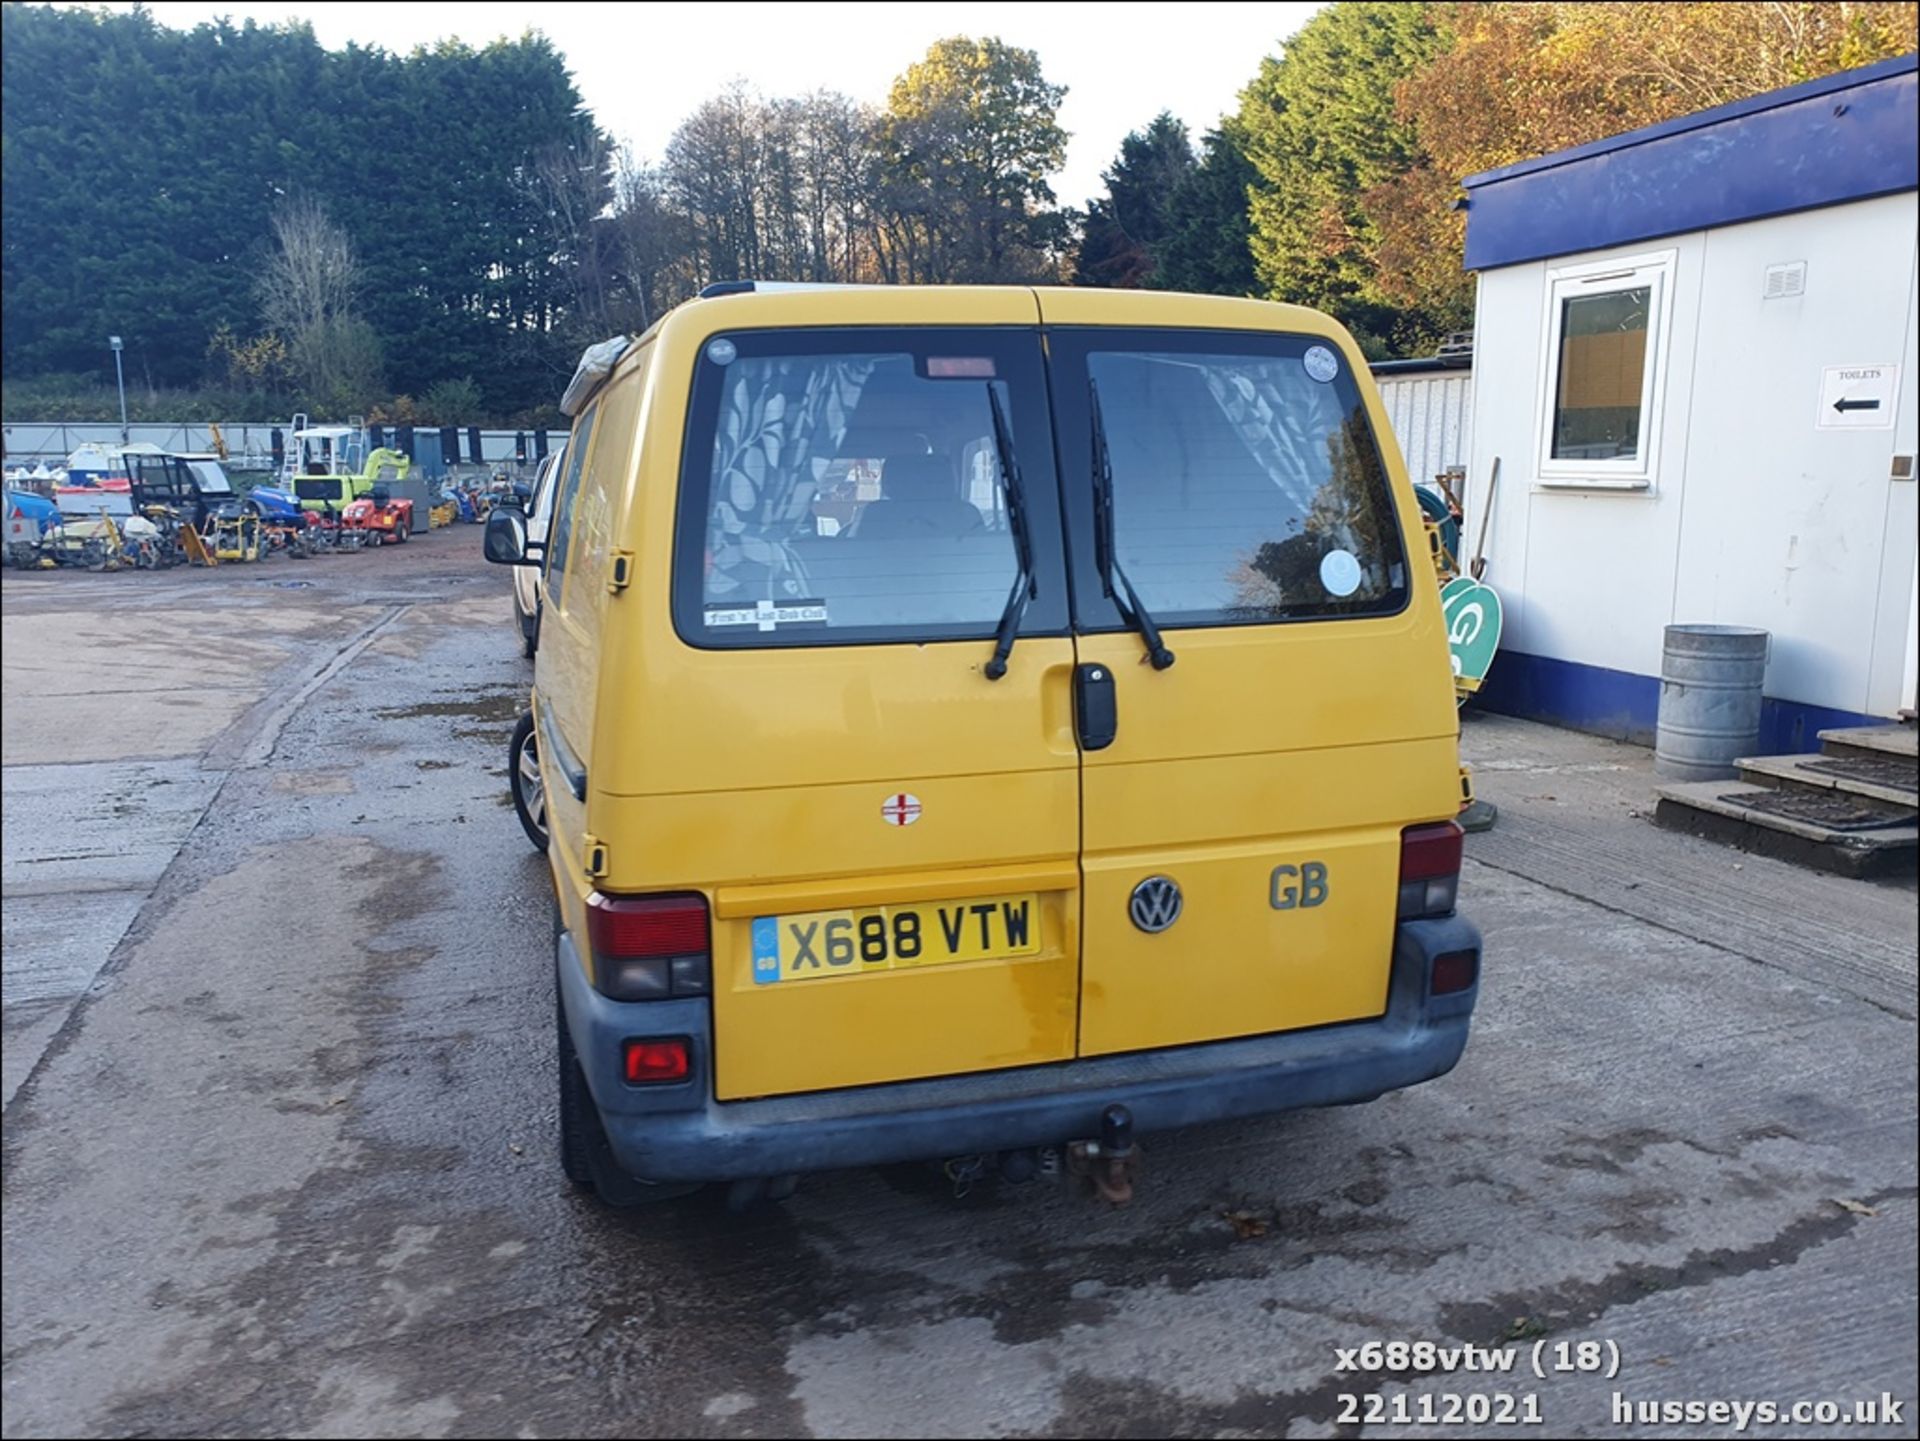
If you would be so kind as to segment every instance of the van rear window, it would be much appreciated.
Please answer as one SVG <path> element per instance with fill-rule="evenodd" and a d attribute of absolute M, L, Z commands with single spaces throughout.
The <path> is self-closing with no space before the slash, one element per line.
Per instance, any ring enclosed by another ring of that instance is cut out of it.
<path fill-rule="evenodd" d="M 1093 399 L 1097 396 L 1112 479 L 1114 552 L 1122 571 L 1158 624 L 1175 628 L 1385 614 L 1402 609 L 1408 596 L 1407 563 L 1387 476 L 1353 375 L 1340 351 L 1309 336 L 1245 332 L 1066 330 L 1054 332 L 1061 431 L 1075 449 L 1089 432 Z M 1076 578 L 1083 618 L 1099 614 L 1098 577 L 1084 566 Z M 1079 464 L 1068 458 L 1069 487 Z"/>
<path fill-rule="evenodd" d="M 693 644 L 712 647 L 989 637 L 1004 611 L 1018 565 L 999 473 L 990 386 L 1013 427 L 1045 438 L 1045 402 L 1034 336 L 989 332 L 879 332 L 746 332 L 709 341 L 697 364 L 683 477 L 674 596 L 676 627 Z M 1047 463 L 1031 473 L 1051 486 Z"/>

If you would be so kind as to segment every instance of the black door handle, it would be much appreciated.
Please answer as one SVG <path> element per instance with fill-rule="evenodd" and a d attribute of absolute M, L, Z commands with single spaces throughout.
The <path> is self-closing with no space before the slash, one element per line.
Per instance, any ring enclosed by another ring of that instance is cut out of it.
<path fill-rule="evenodd" d="M 1074 681 L 1074 700 L 1079 742 L 1083 750 L 1094 751 L 1106 748 L 1113 742 L 1117 729 L 1117 702 L 1111 668 L 1101 663 L 1087 663 L 1076 666 Z"/>

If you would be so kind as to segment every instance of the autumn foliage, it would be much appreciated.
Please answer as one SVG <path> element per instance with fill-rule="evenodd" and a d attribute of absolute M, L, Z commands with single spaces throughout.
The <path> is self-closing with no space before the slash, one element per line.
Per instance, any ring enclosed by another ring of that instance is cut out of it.
<path fill-rule="evenodd" d="M 1243 97 L 1242 122 L 1255 136 L 1251 155 L 1263 178 L 1252 187 L 1253 249 L 1268 293 L 1344 310 L 1376 347 L 1407 352 L 1471 321 L 1472 278 L 1461 271 L 1463 217 L 1453 209 L 1461 177 L 1912 51 L 1920 9 L 1915 3 L 1444 3 L 1417 6 L 1344 0 L 1317 15 L 1262 71 Z M 1344 128 L 1340 90 L 1315 81 L 1331 50 L 1349 63 L 1356 58 L 1390 87 L 1392 127 Z M 1294 137 L 1302 133 L 1328 154 L 1303 175 Z"/>

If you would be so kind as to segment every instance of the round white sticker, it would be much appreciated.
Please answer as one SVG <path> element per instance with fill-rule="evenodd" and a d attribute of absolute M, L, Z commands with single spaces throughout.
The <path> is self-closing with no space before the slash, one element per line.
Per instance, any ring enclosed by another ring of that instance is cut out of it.
<path fill-rule="evenodd" d="M 1303 358 L 1304 368 L 1313 380 L 1324 383 L 1332 381 L 1338 373 L 1339 366 L 1337 358 L 1333 351 L 1324 346 L 1314 345 L 1306 351 Z"/>
<path fill-rule="evenodd" d="M 887 798 L 881 808 L 881 816 L 886 823 L 896 826 L 906 826 L 916 823 L 922 812 L 922 806 L 918 797 L 909 793 L 895 793 Z"/>
<path fill-rule="evenodd" d="M 737 358 L 737 348 L 731 340 L 722 337 L 712 340 L 706 349 L 707 358 L 717 365 L 724 366 L 731 364 Z"/>
<path fill-rule="evenodd" d="M 1319 571 L 1321 582 L 1328 592 L 1337 597 L 1348 597 L 1357 590 L 1362 580 L 1362 569 L 1356 557 L 1346 550 L 1333 550 L 1323 557 Z"/>

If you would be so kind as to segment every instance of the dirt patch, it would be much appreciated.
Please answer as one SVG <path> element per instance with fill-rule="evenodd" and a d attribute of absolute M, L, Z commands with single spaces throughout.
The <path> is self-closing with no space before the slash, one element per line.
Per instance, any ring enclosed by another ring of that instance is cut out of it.
<path fill-rule="evenodd" d="M 356 788 L 351 774 L 343 771 L 315 771 L 311 772 L 288 772 L 275 775 L 272 783 L 275 790 L 298 795 L 352 794 Z"/>

